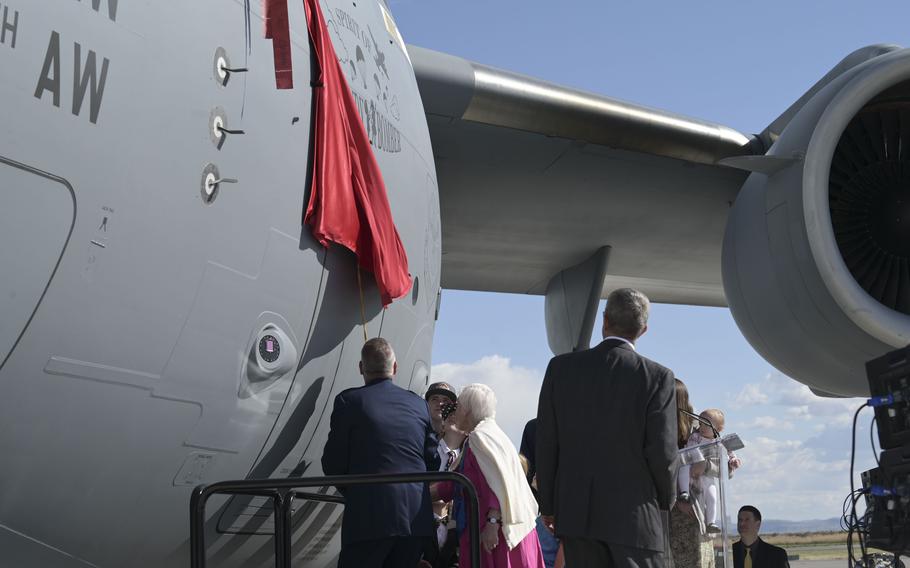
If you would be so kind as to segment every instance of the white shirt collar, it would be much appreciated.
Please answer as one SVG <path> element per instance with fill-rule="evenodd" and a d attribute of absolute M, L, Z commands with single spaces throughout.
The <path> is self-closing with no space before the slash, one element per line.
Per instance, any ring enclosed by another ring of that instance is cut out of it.
<path fill-rule="evenodd" d="M 456 460 L 460 452 L 458 448 L 450 449 L 449 447 L 443 438 L 440 438 L 437 448 L 437 452 L 439 455 L 441 460 L 440 465 L 440 471 L 446 471 L 446 467 L 449 455 L 449 451 L 453 453 Z"/>
<path fill-rule="evenodd" d="M 617 336 L 608 336 L 603 339 L 604 341 L 613 340 L 618 340 L 623 342 L 627 344 L 635 351 L 635 347 L 634 343 L 625 338 Z"/>

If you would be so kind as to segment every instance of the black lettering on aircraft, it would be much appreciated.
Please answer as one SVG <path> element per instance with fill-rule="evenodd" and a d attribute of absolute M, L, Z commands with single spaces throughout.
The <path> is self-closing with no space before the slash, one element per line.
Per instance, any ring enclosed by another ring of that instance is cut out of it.
<path fill-rule="evenodd" d="M 106 0 L 108 9 L 108 14 L 111 21 L 116 21 L 116 17 L 118 2 L 118 0 Z M 102 0 L 91 0 L 93 10 L 100 13 L 100 7 Z M 82 0 L 78 0 L 76 1 L 82 2 Z"/>
<path fill-rule="evenodd" d="M 100 79 L 96 79 L 96 53 L 92 50 L 88 50 L 84 73 L 82 73 L 81 45 L 75 42 L 74 48 L 73 102 L 72 107 L 72 113 L 77 116 L 80 114 L 83 102 L 89 82 L 91 83 L 90 99 L 89 103 L 90 109 L 90 122 L 95 124 L 99 113 L 108 71 L 109 63 L 108 58 L 103 58 L 101 70 Z"/>
<path fill-rule="evenodd" d="M 356 36 L 360 37 L 360 28 L 358 23 L 351 15 L 340 9 L 335 9 L 336 17 L 340 22 L 342 26 L 346 28 Z"/>
<path fill-rule="evenodd" d="M 52 31 L 45 57 L 42 70 L 35 91 L 34 96 L 40 100 L 46 90 L 53 92 L 53 105 L 60 108 L 60 40 L 58 31 Z M 53 77 L 49 76 L 52 70 Z"/>
<path fill-rule="evenodd" d="M 83 66 L 82 53 L 82 46 L 76 41 L 74 48 L 73 88 L 72 113 L 79 117 L 83 104 L 87 91 L 89 96 L 89 119 L 91 123 L 96 124 L 100 109 L 109 66 L 109 59 L 103 58 L 101 66 L 100 79 L 97 73 L 96 54 L 93 50 L 89 50 Z M 60 50 L 60 39 L 58 31 L 52 31 L 41 72 L 34 94 L 37 99 L 41 100 L 46 90 L 53 94 L 53 105 L 60 108 L 61 87 Z"/>
<path fill-rule="evenodd" d="M 11 40 L 9 44 L 12 49 L 15 49 L 18 25 L 19 21 L 19 13 L 17 10 L 13 10 L 13 20 L 10 24 L 9 15 L 10 15 L 9 6 L 4 5 L 3 8 L 2 22 L 0 22 L 0 44 L 6 44 L 8 35 L 9 32 Z"/>
<path fill-rule="evenodd" d="M 392 153 L 401 152 L 401 133 L 382 113 L 374 101 L 365 98 L 352 89 L 352 93 L 354 97 L 363 123 L 371 143 L 376 149 Z"/>

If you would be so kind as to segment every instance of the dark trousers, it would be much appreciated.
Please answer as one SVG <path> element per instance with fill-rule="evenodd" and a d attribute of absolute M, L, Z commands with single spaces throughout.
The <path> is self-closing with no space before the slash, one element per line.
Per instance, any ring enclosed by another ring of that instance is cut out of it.
<path fill-rule="evenodd" d="M 563 537 L 561 541 L 564 547 L 566 566 L 572 568 L 666 568 L 666 557 L 664 553 L 638 548 L 617 545 L 594 539 L 583 538 Z"/>
<path fill-rule="evenodd" d="M 458 559 L 459 541 L 456 529 L 449 529 L 446 540 L 443 546 L 439 551 L 437 558 L 433 563 L 434 568 L 450 568 L 458 566 Z"/>
<path fill-rule="evenodd" d="M 423 559 L 434 568 L 458 568 L 458 555 L 459 541 L 456 529 L 450 529 L 447 533 L 447 537 L 442 547 L 439 546 L 436 538 L 427 539 L 423 551 Z"/>
<path fill-rule="evenodd" d="M 415 568 L 420 560 L 426 537 L 406 537 L 402 536 L 343 544 L 337 568 Z"/>

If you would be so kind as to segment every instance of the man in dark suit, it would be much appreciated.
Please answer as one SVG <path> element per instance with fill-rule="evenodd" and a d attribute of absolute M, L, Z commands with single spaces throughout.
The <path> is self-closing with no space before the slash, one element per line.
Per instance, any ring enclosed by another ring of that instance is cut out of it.
<path fill-rule="evenodd" d="M 323 471 L 326 475 L 424 472 L 433 464 L 436 446 L 426 402 L 417 395 L 395 385 L 391 380 L 398 368 L 394 353 L 386 339 L 375 338 L 366 342 L 361 351 L 360 373 L 364 376 L 365 386 L 346 390 L 336 396 L 330 424 L 331 428 L 322 458 Z M 411 568 L 417 565 L 424 543 L 435 533 L 428 489 L 423 483 L 348 487 L 342 490 L 345 500 L 339 568 Z"/>
<path fill-rule="evenodd" d="M 665 567 L 666 521 L 673 494 L 677 431 L 674 375 L 670 370 L 636 353 L 634 343 L 646 330 L 650 302 L 644 294 L 628 288 L 611 292 L 604 314 L 603 342 L 591 349 L 557 356 L 550 361 L 540 395 L 537 426 L 537 472 L 540 508 L 545 523 L 563 542 L 567 566 L 574 568 L 605 567 Z"/>
<path fill-rule="evenodd" d="M 529 483 L 533 482 L 537 470 L 536 457 L 536 448 L 537 438 L 536 434 L 537 422 L 537 418 L 533 418 L 527 422 L 524 428 L 521 440 L 519 453 L 525 456 L 528 462 L 528 469 L 527 476 Z M 532 488 L 534 491 L 536 497 L 536 489 Z"/>
<path fill-rule="evenodd" d="M 740 540 L 732 544 L 734 568 L 789 568 L 788 555 L 784 549 L 767 543 L 758 537 L 761 523 L 761 512 L 753 506 L 747 505 L 740 508 L 738 513 L 737 526 L 740 536 Z"/>
<path fill-rule="evenodd" d="M 436 436 L 438 465 L 432 469 L 440 471 L 448 471 L 453 468 L 462 449 L 464 438 L 462 434 L 453 431 L 451 422 L 446 420 L 454 411 L 453 409 L 457 402 L 457 397 L 453 386 L 445 382 L 435 382 L 429 385 L 424 396 L 429 408 L 432 426 Z M 454 519 L 452 503 L 437 501 L 432 504 L 436 536 L 432 542 L 428 542 L 423 559 L 434 568 L 450 568 L 458 566 L 458 551 L 459 541 Z"/>

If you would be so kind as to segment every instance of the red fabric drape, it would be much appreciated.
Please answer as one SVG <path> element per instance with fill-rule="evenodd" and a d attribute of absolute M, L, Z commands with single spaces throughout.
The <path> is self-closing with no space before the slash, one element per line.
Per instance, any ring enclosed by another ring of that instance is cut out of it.
<path fill-rule="evenodd" d="M 277 89 L 289 89 L 293 88 L 291 48 L 287 0 L 263 0 L 265 32 L 265 38 L 272 39 L 276 82 Z"/>
<path fill-rule="evenodd" d="M 360 266 L 374 274 L 383 306 L 406 294 L 411 286 L 407 257 L 393 220 L 384 183 L 356 104 L 334 50 L 318 0 L 304 0 L 309 33 L 319 68 L 314 90 L 315 105 L 314 164 L 310 198 L 304 220 L 310 227 L 315 238 L 326 248 L 332 242 L 345 246 L 357 255 Z"/>

